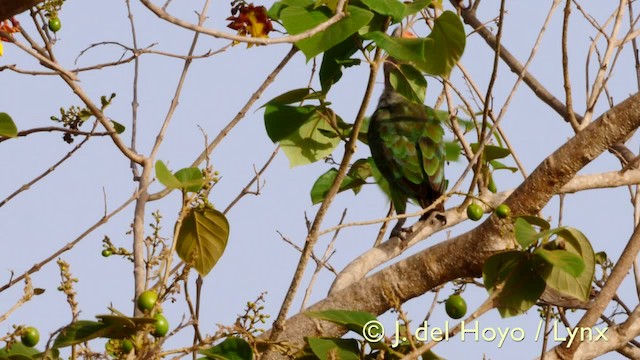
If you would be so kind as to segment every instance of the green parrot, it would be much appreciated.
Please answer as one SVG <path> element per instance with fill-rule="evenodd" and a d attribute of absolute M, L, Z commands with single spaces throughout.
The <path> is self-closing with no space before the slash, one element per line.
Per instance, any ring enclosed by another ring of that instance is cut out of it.
<path fill-rule="evenodd" d="M 397 214 L 405 214 L 408 199 L 414 199 L 424 209 L 430 205 L 445 192 L 447 185 L 444 174 L 445 154 L 443 137 L 444 131 L 432 108 L 407 100 L 391 86 L 389 75 L 396 65 L 395 59 L 388 58 L 384 65 L 385 86 L 377 107 L 371 118 L 367 136 L 374 163 L 389 184 L 391 199 Z M 403 225 L 406 219 L 399 219 L 391 234 L 393 236 L 401 236 Z M 444 212 L 444 204 L 441 202 L 434 210 Z M 446 219 L 440 213 L 437 218 L 445 224 Z M 431 211 L 422 216 L 421 220 L 431 215 Z"/>

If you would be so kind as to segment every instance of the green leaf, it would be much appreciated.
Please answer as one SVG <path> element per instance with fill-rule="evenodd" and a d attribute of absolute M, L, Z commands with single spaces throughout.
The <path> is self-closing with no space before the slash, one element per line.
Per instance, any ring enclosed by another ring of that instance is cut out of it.
<path fill-rule="evenodd" d="M 181 187 L 181 183 L 171 172 L 161 160 L 156 160 L 155 167 L 156 177 L 161 184 L 170 189 L 175 189 Z"/>
<path fill-rule="evenodd" d="M 518 217 L 520 218 L 535 226 L 538 226 L 541 230 L 545 231 L 550 229 L 550 223 L 545 220 L 536 216 L 524 215 Z"/>
<path fill-rule="evenodd" d="M 448 75 L 459 59 L 464 51 L 466 39 L 462 23 L 456 14 L 446 10 L 435 20 L 433 30 L 427 38 L 405 38 L 391 37 L 380 31 L 375 31 L 364 35 L 365 38 L 375 41 L 378 46 L 383 49 L 390 55 L 400 61 L 411 62 L 421 70 L 433 75 Z"/>
<path fill-rule="evenodd" d="M 360 0 L 368 7 L 375 12 L 382 15 L 391 16 L 393 23 L 397 23 L 401 21 L 405 15 L 406 10 L 406 6 L 401 2 L 397 0 Z"/>
<path fill-rule="evenodd" d="M 10 115 L 4 112 L 0 112 L 0 136 L 12 138 L 17 137 L 18 130 Z"/>
<path fill-rule="evenodd" d="M 342 76 L 342 68 L 348 66 L 360 64 L 360 59 L 351 59 L 351 56 L 354 55 L 358 48 L 356 43 L 352 37 L 347 38 L 347 39 L 324 52 L 323 58 L 319 72 L 319 77 L 322 90 L 325 94 L 329 91 L 333 84 L 337 83 Z M 349 60 L 357 61 L 349 64 Z"/>
<path fill-rule="evenodd" d="M 325 310 L 321 311 L 312 311 L 304 312 L 307 316 L 329 321 L 344 326 L 350 330 L 355 332 L 362 336 L 364 326 L 370 321 L 376 320 L 376 317 L 370 313 L 362 311 L 340 310 Z"/>
<path fill-rule="evenodd" d="M 542 247 L 536 249 L 533 253 L 533 260 L 536 265 L 545 266 L 552 266 L 565 272 L 574 277 L 578 277 L 584 269 L 585 265 L 581 257 L 563 249 L 548 250 Z"/>
<path fill-rule="evenodd" d="M 201 276 L 206 276 L 215 265 L 222 255 L 225 249 L 229 236 L 229 224 L 223 213 L 213 209 L 191 209 L 184 219 L 178 235 L 176 250 L 181 259 L 187 263 L 191 263 Z"/>
<path fill-rule="evenodd" d="M 427 38 L 428 41 L 425 45 L 425 51 L 426 57 L 423 66 L 420 66 L 423 71 L 433 75 L 448 75 L 461 57 L 466 45 L 466 36 L 462 22 L 456 13 L 449 11 L 445 11 L 435 20 L 432 32 Z"/>
<path fill-rule="evenodd" d="M 101 320 L 100 322 L 84 320 L 80 320 L 70 324 L 61 331 L 56 338 L 53 345 L 54 348 L 61 348 L 85 342 L 100 337 L 114 339 L 123 339 L 132 335 L 139 331 L 143 330 L 148 324 L 153 324 L 156 320 L 152 318 L 142 317 L 128 317 L 117 315 L 99 315 L 95 317 Z"/>
<path fill-rule="evenodd" d="M 373 31 L 362 36 L 366 39 L 372 40 L 381 48 L 394 58 L 401 61 L 414 63 L 420 68 L 419 64 L 423 64 L 425 60 L 425 45 L 428 40 L 421 38 L 402 38 L 390 36 L 380 31 Z"/>
<path fill-rule="evenodd" d="M 505 281 L 512 270 L 517 266 L 518 262 L 523 261 L 523 253 L 519 251 L 506 251 L 490 256 L 485 262 L 483 269 L 483 279 L 485 287 L 490 294 L 494 291 L 495 286 Z"/>
<path fill-rule="evenodd" d="M 111 120 L 111 122 L 117 134 L 123 134 L 126 129 L 127 128 L 123 125 L 113 120 Z"/>
<path fill-rule="evenodd" d="M 335 180 L 338 170 L 334 168 L 331 168 L 317 179 L 312 187 L 310 195 L 311 195 L 312 204 L 317 204 L 323 201 L 329 189 Z M 366 182 L 365 178 L 360 177 L 356 174 L 354 175 L 346 174 L 339 188 L 338 193 L 351 189 L 357 194 L 361 188 Z M 368 162 L 365 161 L 366 164 L 361 165 L 368 167 Z"/>
<path fill-rule="evenodd" d="M 423 104 L 425 99 L 426 94 L 427 82 L 422 73 L 414 67 L 408 64 L 400 64 L 399 66 L 393 67 L 389 73 L 389 80 L 393 88 L 404 97 L 408 100 L 419 104 Z"/>
<path fill-rule="evenodd" d="M 448 111 L 444 110 L 436 109 L 432 109 L 432 110 L 436 116 L 442 123 L 446 124 L 451 127 L 451 120 Z M 474 125 L 472 121 L 460 118 L 461 117 L 456 116 L 456 118 L 458 125 L 462 126 L 464 134 L 474 129 Z"/>
<path fill-rule="evenodd" d="M 191 167 L 189 168 L 184 168 L 176 172 L 174 176 L 180 183 L 180 188 L 190 192 L 197 192 L 201 190 L 205 182 L 202 172 L 199 168 L 195 167 Z"/>
<path fill-rule="evenodd" d="M 108 325 L 100 322 L 85 320 L 80 320 L 70 324 L 60 331 L 53 344 L 53 348 L 61 348 L 81 343 L 96 338 L 100 337 L 107 333 Z"/>
<path fill-rule="evenodd" d="M 518 171 L 518 168 L 508 166 L 496 160 L 492 160 L 494 161 L 490 161 L 490 164 L 494 171 L 495 170 L 508 170 L 514 173 Z"/>
<path fill-rule="evenodd" d="M 524 249 L 525 249 L 535 242 L 538 238 L 538 233 L 535 229 L 531 224 L 521 217 L 517 217 L 515 220 L 515 236 L 516 240 L 520 245 Z"/>
<path fill-rule="evenodd" d="M 305 55 L 308 60 L 340 43 L 366 25 L 373 18 L 373 13 L 364 9 L 354 6 L 348 4 L 347 9 L 348 16 L 321 32 L 309 38 L 298 41 L 296 45 Z M 292 35 L 298 34 L 310 29 L 328 20 L 333 15 L 328 8 L 322 7 L 316 9 L 294 6 L 289 6 L 280 11 L 280 17 L 287 32 Z"/>
<path fill-rule="evenodd" d="M 0 357 L 8 358 L 8 356 L 15 355 L 21 355 L 25 356 L 29 359 L 34 355 L 39 353 L 38 349 L 28 347 L 20 342 L 16 342 L 8 349 L 4 347 L 0 349 Z"/>
<path fill-rule="evenodd" d="M 292 135 L 316 113 L 317 107 L 308 105 L 299 107 L 289 106 L 281 106 L 268 104 L 265 108 L 265 112 L 264 116 L 267 133 L 270 139 L 274 142 L 278 142 Z"/>
<path fill-rule="evenodd" d="M 301 102 L 306 99 L 313 89 L 310 88 L 301 88 L 297 89 L 291 90 L 280 95 L 272 99 L 262 106 L 263 107 L 270 105 L 284 105 Z"/>
<path fill-rule="evenodd" d="M 207 357 L 203 359 L 218 360 L 253 360 L 253 351 L 250 345 L 243 339 L 236 337 L 229 337 L 222 342 L 208 349 L 199 351 L 199 353 Z"/>
<path fill-rule="evenodd" d="M 405 4 L 405 10 L 403 16 L 404 17 L 406 17 L 415 14 L 419 12 L 426 7 L 431 4 L 431 0 L 416 0 Z"/>
<path fill-rule="evenodd" d="M 483 152 L 484 161 L 490 162 L 496 159 L 505 158 L 511 154 L 509 149 L 497 146 L 491 145 L 485 145 Z M 473 152 L 476 153 L 479 147 L 479 143 L 473 143 L 470 145 Z"/>
<path fill-rule="evenodd" d="M 311 337 L 307 337 L 306 340 L 314 354 L 321 360 L 331 360 L 335 359 L 346 360 L 360 360 L 360 350 L 358 341 L 354 339 L 325 338 Z"/>
<path fill-rule="evenodd" d="M 572 275 L 563 268 L 556 266 L 547 265 L 538 268 L 538 272 L 544 279 L 547 285 L 566 295 L 570 296 L 583 301 L 588 301 L 595 270 L 595 255 L 590 243 L 586 237 L 579 230 L 572 228 L 561 228 L 556 233 L 558 237 L 556 240 L 558 247 L 579 257 L 584 262 L 584 270 L 577 277 Z"/>
<path fill-rule="evenodd" d="M 265 110 L 265 124 L 268 134 L 272 141 L 279 142 L 292 167 L 315 162 L 331 154 L 340 141 L 338 137 L 327 137 L 327 132 L 336 133 L 327 118 L 327 113 L 314 106 L 293 107 L 284 105 L 280 106 L 268 105 Z"/>
<path fill-rule="evenodd" d="M 502 284 L 502 287 L 497 294 L 495 299 L 497 306 L 499 312 L 503 318 L 517 315 L 526 311 L 532 307 L 543 293 L 545 288 L 545 281 L 533 270 L 533 266 L 525 253 L 517 251 L 508 251 L 491 256 L 485 262 L 483 270 L 483 277 L 485 285 L 489 293 L 493 293 L 498 284 Z"/>

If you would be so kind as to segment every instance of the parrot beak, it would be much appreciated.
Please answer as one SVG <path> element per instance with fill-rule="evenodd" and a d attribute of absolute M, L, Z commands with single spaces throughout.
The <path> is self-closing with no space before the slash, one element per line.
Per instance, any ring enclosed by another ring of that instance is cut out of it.
<path fill-rule="evenodd" d="M 392 34 L 393 37 L 399 37 L 407 39 L 413 39 L 418 37 L 414 34 L 414 33 L 409 30 L 402 30 L 401 27 L 399 27 L 395 29 Z"/>

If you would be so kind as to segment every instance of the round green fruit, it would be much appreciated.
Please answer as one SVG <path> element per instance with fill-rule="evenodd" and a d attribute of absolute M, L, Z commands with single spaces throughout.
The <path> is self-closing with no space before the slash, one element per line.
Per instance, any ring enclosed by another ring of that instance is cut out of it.
<path fill-rule="evenodd" d="M 498 217 L 502 219 L 506 218 L 510 216 L 511 212 L 510 208 L 505 204 L 501 204 L 495 209 L 495 213 Z"/>
<path fill-rule="evenodd" d="M 55 33 L 61 29 L 61 22 L 59 18 L 57 17 L 53 17 L 49 19 L 48 26 L 51 31 Z"/>
<path fill-rule="evenodd" d="M 121 343 L 121 349 L 122 353 L 126 354 L 130 353 L 133 349 L 133 343 L 128 339 L 124 339 Z"/>
<path fill-rule="evenodd" d="M 21 340 L 24 345 L 28 347 L 33 347 L 39 342 L 39 338 L 40 338 L 39 332 L 36 328 L 32 327 L 27 327 L 21 337 Z"/>
<path fill-rule="evenodd" d="M 108 249 L 104 249 L 106 250 L 103 250 L 101 254 L 102 254 L 103 257 L 108 257 L 112 255 L 112 251 Z"/>
<path fill-rule="evenodd" d="M 455 319 L 459 319 L 463 317 L 466 313 L 467 309 L 466 301 L 458 294 L 454 294 L 447 299 L 445 303 L 445 308 L 447 313 L 451 318 Z"/>
<path fill-rule="evenodd" d="M 151 311 L 154 307 L 158 298 L 157 292 L 151 290 L 147 290 L 140 294 L 137 301 L 137 305 L 138 309 L 144 312 L 147 311 Z"/>
<path fill-rule="evenodd" d="M 167 320 L 162 314 L 158 313 L 159 314 L 155 314 L 153 318 L 156 320 L 155 325 L 155 330 L 151 333 L 155 337 L 164 337 L 168 332 L 169 328 L 169 324 Z"/>
<path fill-rule="evenodd" d="M 470 203 L 472 204 L 469 204 L 466 210 L 469 219 L 474 220 L 472 221 L 477 221 L 481 219 L 483 215 L 483 210 L 481 206 L 475 203 Z"/>

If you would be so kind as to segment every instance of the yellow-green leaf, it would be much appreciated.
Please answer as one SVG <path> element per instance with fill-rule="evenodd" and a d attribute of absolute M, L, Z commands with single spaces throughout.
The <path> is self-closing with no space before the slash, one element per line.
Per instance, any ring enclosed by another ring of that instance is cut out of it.
<path fill-rule="evenodd" d="M 191 263 L 201 276 L 206 276 L 215 265 L 222 255 L 225 249 L 229 236 L 229 224 L 224 214 L 214 209 L 191 209 L 184 219 L 178 235 L 176 250 L 181 259 L 186 262 Z"/>

